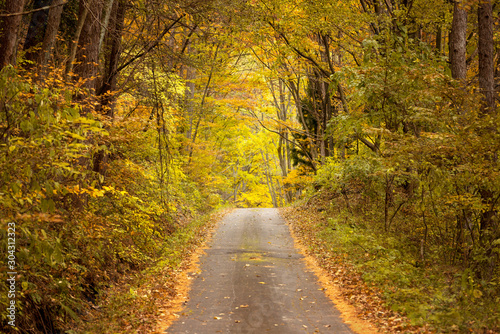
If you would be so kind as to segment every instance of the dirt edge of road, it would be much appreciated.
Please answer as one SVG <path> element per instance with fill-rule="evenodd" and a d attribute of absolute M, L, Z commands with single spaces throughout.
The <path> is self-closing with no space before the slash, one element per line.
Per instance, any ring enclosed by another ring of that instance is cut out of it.
<path fill-rule="evenodd" d="M 209 230 L 202 244 L 187 258 L 183 262 L 181 266 L 182 270 L 178 272 L 178 275 L 176 279 L 176 297 L 168 301 L 168 304 L 164 305 L 161 309 L 163 313 L 158 322 L 155 330 L 152 334 L 164 334 L 174 321 L 179 318 L 189 297 L 189 293 L 191 289 L 193 278 L 200 270 L 200 259 L 205 253 L 205 251 L 209 246 L 217 226 L 233 209 L 229 208 L 215 214 L 210 218 L 215 220 Z"/>
<path fill-rule="evenodd" d="M 344 322 L 349 325 L 350 329 L 357 334 L 377 334 L 381 333 L 374 324 L 366 320 L 360 319 L 357 315 L 356 308 L 344 300 L 339 289 L 331 280 L 327 272 L 319 266 L 315 258 L 307 253 L 307 248 L 297 236 L 294 231 L 291 224 L 280 214 L 280 215 L 287 225 L 294 241 L 295 248 L 299 250 L 300 254 L 304 256 L 304 261 L 308 269 L 314 272 L 317 277 L 319 282 L 324 290 L 329 299 L 333 302 L 341 314 L 341 317 Z"/>
<path fill-rule="evenodd" d="M 164 311 L 165 316 L 158 322 L 156 331 L 153 333 L 164 333 L 180 315 L 184 307 L 185 302 L 189 299 L 189 294 L 192 283 L 192 275 L 199 270 L 199 259 L 204 254 L 204 250 L 206 246 L 206 242 L 205 245 L 193 253 L 185 262 L 190 264 L 186 269 L 179 273 L 177 279 L 177 293 L 175 298 L 170 300 Z"/>

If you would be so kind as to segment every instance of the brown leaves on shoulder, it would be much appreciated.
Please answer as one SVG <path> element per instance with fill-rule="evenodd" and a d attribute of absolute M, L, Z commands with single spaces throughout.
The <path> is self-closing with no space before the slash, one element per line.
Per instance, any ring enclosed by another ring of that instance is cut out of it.
<path fill-rule="evenodd" d="M 291 228 L 295 236 L 302 245 L 308 255 L 313 257 L 317 265 L 327 274 L 329 282 L 337 288 L 344 301 L 354 307 L 357 318 L 367 321 L 377 327 L 381 332 L 390 333 L 412 332 L 427 333 L 429 329 L 412 326 L 407 318 L 387 308 L 381 292 L 376 286 L 370 286 L 364 282 L 360 273 L 350 264 L 348 255 L 333 250 L 316 236 L 326 225 L 326 219 L 323 213 L 331 199 L 319 196 L 302 206 L 283 208 L 280 212 Z"/>

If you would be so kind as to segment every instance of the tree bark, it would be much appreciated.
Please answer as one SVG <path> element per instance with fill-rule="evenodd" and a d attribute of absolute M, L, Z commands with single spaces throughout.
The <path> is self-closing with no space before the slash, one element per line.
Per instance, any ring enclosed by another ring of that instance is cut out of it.
<path fill-rule="evenodd" d="M 468 16 L 467 12 L 458 1 L 455 1 L 452 25 L 450 34 L 449 53 L 449 57 L 452 76 L 454 79 L 459 80 L 465 83 L 467 71 L 466 59 L 467 17 Z"/>
<path fill-rule="evenodd" d="M 63 6 L 62 4 L 64 0 L 54 0 L 53 3 L 54 7 L 51 8 L 49 12 L 47 28 L 46 29 L 42 46 L 42 50 L 41 57 L 39 62 L 43 68 L 47 65 L 51 57 L 53 49 L 55 45 L 57 34 L 58 33 L 61 20 L 61 16 L 63 11 Z"/>
<path fill-rule="evenodd" d="M 478 29 L 479 79 L 479 87 L 483 97 L 481 111 L 483 114 L 496 113 L 496 95 L 494 83 L 494 53 L 493 30 L 493 21 L 492 0 L 483 0 L 478 7 Z M 482 202 L 489 209 L 482 211 L 481 216 L 480 228 L 481 234 L 481 240 L 488 237 L 486 231 L 492 228 L 492 222 L 497 213 L 495 209 L 495 204 L 498 199 L 493 199 L 496 195 L 491 187 L 482 187 L 480 191 Z M 493 161 L 497 160 L 496 154 L 492 154 L 486 158 Z M 495 132 L 495 128 L 487 128 L 487 131 Z"/>
<path fill-rule="evenodd" d="M 102 0 L 81 0 L 80 5 L 80 13 L 83 14 L 86 10 L 89 12 L 84 23 L 78 43 L 78 49 L 76 55 L 76 63 L 74 67 L 74 71 L 78 78 L 86 80 L 84 86 L 91 91 L 95 91 L 97 81 L 99 57 L 99 42 L 101 23 Z"/>
<path fill-rule="evenodd" d="M 106 33 L 108 30 L 110 18 L 112 14 L 113 4 L 114 4 L 114 0 L 107 0 L 104 10 L 103 15 L 102 26 L 99 40 L 99 44 L 98 48 L 100 53 L 102 49 L 102 47 Z"/>
<path fill-rule="evenodd" d="M 117 68 L 121 53 L 122 45 L 122 36 L 126 7 L 126 2 L 123 0 L 119 0 L 113 8 L 112 21 L 110 26 L 109 24 L 108 50 L 105 74 L 103 78 L 102 84 L 98 92 L 98 94 L 101 98 L 100 108 L 104 110 L 107 116 L 112 117 L 114 116 L 114 110 L 112 105 L 113 99 L 111 95 L 116 89 Z"/>
<path fill-rule="evenodd" d="M 483 0 L 478 7 L 478 31 L 479 41 L 478 45 L 479 61 L 479 86 L 480 90 L 483 95 L 483 104 L 482 111 L 485 113 L 493 113 L 496 109 L 496 105 L 494 79 L 494 54 L 493 31 L 493 25 L 492 0 Z"/>
<path fill-rule="evenodd" d="M 17 39 L 17 35 L 20 24 L 21 23 L 22 15 L 17 15 L 0 18 L 0 69 L 14 62 L 12 57 L 15 53 Z M 2 10 L 7 14 L 20 13 L 24 10 L 25 0 L 5 0 Z"/>

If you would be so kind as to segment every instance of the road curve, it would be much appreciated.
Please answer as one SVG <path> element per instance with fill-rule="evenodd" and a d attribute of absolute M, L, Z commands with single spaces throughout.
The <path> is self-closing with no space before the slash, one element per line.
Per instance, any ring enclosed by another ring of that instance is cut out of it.
<path fill-rule="evenodd" d="M 318 284 L 315 274 L 307 269 L 301 256 L 295 249 L 287 226 L 276 209 L 237 209 L 225 217 L 219 225 L 209 248 L 201 259 L 200 273 L 195 277 L 188 302 L 180 316 L 165 333 L 196 333 L 200 334 L 213 333 L 281 333 L 285 334 L 302 333 L 352 333 L 348 326 L 339 318 L 339 313 Z"/>

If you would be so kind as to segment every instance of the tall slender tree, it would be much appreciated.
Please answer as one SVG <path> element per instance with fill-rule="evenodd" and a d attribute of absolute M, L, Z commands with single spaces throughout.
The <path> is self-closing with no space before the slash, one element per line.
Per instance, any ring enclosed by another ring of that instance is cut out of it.
<path fill-rule="evenodd" d="M 492 113 L 496 111 L 496 98 L 494 76 L 494 58 L 493 23 L 493 19 L 492 0 L 483 0 L 479 3 L 478 10 L 478 36 L 479 70 L 478 74 L 480 91 L 483 95 L 483 112 Z"/>
<path fill-rule="evenodd" d="M 467 18 L 468 14 L 466 10 L 459 1 L 455 1 L 454 4 L 453 17 L 449 45 L 449 57 L 452 76 L 455 79 L 465 81 L 467 72 L 466 55 L 466 48 Z"/>
<path fill-rule="evenodd" d="M 52 0 L 52 7 L 49 12 L 48 17 L 48 21 L 44 37 L 42 46 L 42 50 L 39 61 L 42 67 L 46 66 L 50 59 L 56 42 L 56 38 L 59 30 L 63 9 L 64 0 Z"/>
<path fill-rule="evenodd" d="M 17 37 L 19 28 L 22 18 L 21 14 L 25 5 L 25 0 L 5 0 L 1 6 L 0 4 L 0 10 L 2 14 L 0 17 L 0 69 L 9 64 L 15 62 L 12 58 L 15 54 L 18 39 Z"/>
<path fill-rule="evenodd" d="M 117 69 L 122 47 L 122 38 L 123 28 L 127 5 L 124 0 L 115 1 L 115 2 L 112 8 L 110 18 L 105 56 L 106 62 L 102 83 L 97 93 L 100 97 L 100 105 L 107 116 L 113 117 L 113 113 L 112 98 L 111 94 L 116 90 L 117 80 Z"/>
<path fill-rule="evenodd" d="M 97 87 L 97 82 L 99 58 L 99 40 L 101 28 L 101 17 L 103 4 L 102 0 L 80 0 L 80 15 L 83 15 L 88 10 L 78 43 L 78 49 L 76 55 L 76 63 L 74 67 L 74 72 L 78 77 L 86 80 L 84 86 L 92 91 L 95 91 Z"/>

